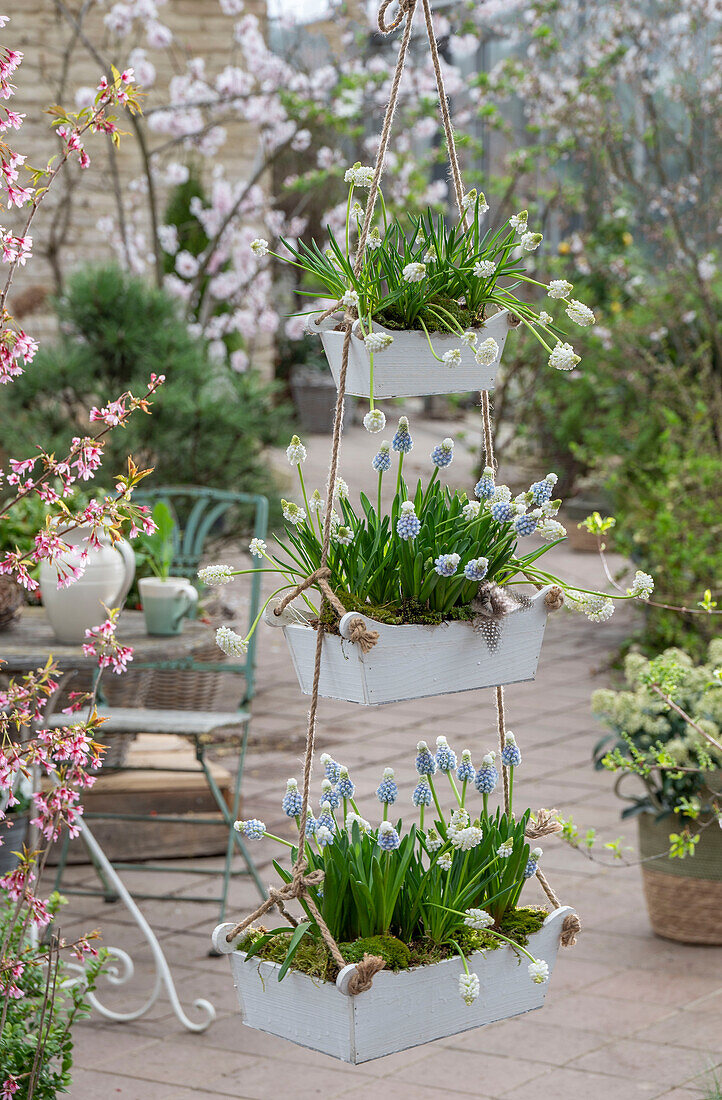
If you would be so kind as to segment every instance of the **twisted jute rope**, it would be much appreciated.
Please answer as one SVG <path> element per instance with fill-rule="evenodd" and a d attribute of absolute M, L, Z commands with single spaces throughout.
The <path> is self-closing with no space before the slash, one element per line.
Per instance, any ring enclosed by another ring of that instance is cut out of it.
<path fill-rule="evenodd" d="M 306 874 L 305 834 L 310 802 L 310 785 L 314 753 L 322 651 L 324 631 L 317 629 L 312 691 L 304 762 L 302 808 L 300 817 L 298 854 L 293 868 L 291 881 L 279 889 L 271 888 L 267 899 L 250 915 L 231 929 L 226 938 L 229 944 L 246 928 L 276 905 L 285 916 L 285 902 L 294 898 L 299 900 L 312 915 L 335 963 L 342 970 L 346 963 L 330 930 L 321 915 L 310 892 L 324 880 L 322 869 Z M 354 270 L 357 276 L 361 269 L 398 98 L 399 88 L 409 46 L 416 0 L 401 0 L 399 16 L 389 30 L 393 30 L 405 18 L 405 24 L 386 111 L 363 223 L 359 238 Z M 353 319 L 346 313 L 341 367 L 334 417 L 331 457 L 328 474 L 320 566 L 315 578 L 302 583 L 301 590 L 315 582 L 322 590 L 321 611 L 326 600 L 333 606 L 336 599 L 327 581 L 328 573 L 327 562 L 330 545 L 334 490 L 337 476 L 347 371 Z M 384 967 L 384 960 L 376 956 L 365 955 L 349 981 L 348 992 L 354 995 L 370 989 L 374 975 Z M 355 632 L 352 620 L 352 640 L 356 639 L 361 648 L 375 644 L 374 632 L 366 632 L 363 620 L 359 618 Z M 379 27 L 391 0 L 383 0 L 379 14 Z"/>
<path fill-rule="evenodd" d="M 293 923 L 283 903 L 296 897 L 305 906 L 314 918 L 334 961 L 342 969 L 346 964 L 309 891 L 323 882 L 324 872 L 318 869 L 306 875 L 307 865 L 304 842 L 310 799 L 310 784 L 314 754 L 323 638 L 323 630 L 317 630 L 313 681 L 304 764 L 302 807 L 299 825 L 299 847 L 290 882 L 279 889 L 269 888 L 269 898 L 250 915 L 230 930 L 226 938 L 229 943 L 256 920 L 275 906 Z M 382 0 L 377 14 L 380 33 L 388 34 L 405 22 L 378 149 L 354 266 L 356 276 L 360 273 L 398 99 L 398 94 L 409 46 L 417 0 L 399 0 L 397 17 L 387 24 L 384 17 L 393 0 Z M 346 382 L 353 318 L 347 311 L 344 316 L 345 331 L 333 429 L 331 460 L 329 465 L 320 565 L 313 579 L 308 578 L 298 586 L 299 593 L 314 583 L 323 590 L 321 610 L 326 599 L 334 606 L 335 597 L 327 583 L 327 562 L 330 543 L 334 491 L 337 474 Z M 453 184 L 462 224 L 466 224 L 463 186 L 431 13 L 430 0 L 422 0 Z M 380 957 L 365 955 L 348 984 L 348 993 L 355 995 L 370 988 L 374 975 L 386 965 Z M 495 469 L 488 391 L 483 391 L 482 398 L 484 441 L 487 464 Z M 498 686 L 496 695 L 500 752 L 504 745 L 505 723 L 503 688 Z M 577 927 L 567 929 L 568 916 L 564 923 L 561 941 L 566 947 L 572 945 L 579 926 L 578 918 L 573 917 Z M 537 876 L 550 901 L 558 908 L 560 904 L 542 873 L 538 869 Z M 504 803 L 508 814 L 509 810 L 508 780 L 504 771 Z M 335 306 L 316 319 L 317 325 L 339 307 Z M 284 599 L 276 610 L 279 615 L 290 600 Z"/>
<path fill-rule="evenodd" d="M 422 0 L 424 14 L 434 70 L 453 186 L 462 224 L 466 228 L 468 212 L 464 203 L 465 192 L 460 170 L 454 135 L 433 24 L 430 0 Z M 482 391 L 481 399 L 483 434 L 486 465 L 496 472 L 496 462 L 494 452 L 489 391 Z M 504 747 L 506 731 L 506 722 L 503 686 L 499 685 L 495 689 L 499 746 L 500 755 Z M 579 918 L 570 913 L 564 920 L 560 942 L 565 946 L 572 946 L 580 926 Z M 548 611 L 559 609 L 563 602 L 563 592 L 556 586 L 546 594 L 545 605 Z M 542 872 L 538 869 L 536 873 L 542 888 L 553 905 L 558 908 L 560 903 Z M 502 767 L 504 805 L 506 814 L 510 813 L 509 783 L 507 769 Z"/>
<path fill-rule="evenodd" d="M 302 581 L 281 600 L 274 609 L 274 615 L 280 616 L 288 605 L 300 594 L 310 586 L 315 585 L 320 589 L 330 605 L 340 618 L 346 614 L 346 609 L 331 588 L 327 579 L 330 575 L 330 569 L 324 567 L 317 570 Z M 377 643 L 379 636 L 379 632 L 367 629 L 365 620 L 359 616 L 349 621 L 351 643 L 357 644 L 363 653 L 369 652 Z"/>

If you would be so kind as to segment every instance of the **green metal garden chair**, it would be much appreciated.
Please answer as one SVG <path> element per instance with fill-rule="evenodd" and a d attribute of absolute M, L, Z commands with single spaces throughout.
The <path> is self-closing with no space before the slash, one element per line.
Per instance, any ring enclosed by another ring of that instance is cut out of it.
<path fill-rule="evenodd" d="M 191 741 L 210 792 L 229 831 L 222 876 L 222 891 L 217 897 L 183 895 L 179 900 L 220 903 L 219 922 L 224 919 L 228 888 L 232 876 L 250 875 L 263 899 L 267 894 L 243 838 L 232 827 L 239 816 L 241 790 L 250 719 L 249 705 L 255 690 L 255 632 L 243 660 L 238 662 L 198 660 L 190 655 L 179 660 L 133 664 L 134 673 L 149 670 L 206 674 L 227 673 L 243 677 L 244 689 L 236 711 L 215 711 L 207 709 L 159 709 L 155 706 L 133 707 L 98 707 L 98 713 L 105 718 L 103 733 L 148 733 L 181 736 Z M 265 496 L 202 488 L 162 488 L 135 494 L 134 501 L 153 507 L 159 500 L 167 504 L 175 520 L 175 552 L 171 571 L 197 582 L 197 571 L 207 542 L 233 513 L 262 540 L 267 534 L 268 502 Z M 233 747 L 235 741 L 238 750 L 237 767 L 229 807 L 211 769 L 207 753 L 214 743 Z M 126 822 L 183 823 L 187 826 L 217 824 L 219 819 L 195 815 L 191 822 L 183 814 L 149 814 L 86 812 L 86 818 Z M 113 862 L 116 869 L 159 873 L 178 872 L 178 866 L 148 862 Z M 260 610 L 261 577 L 255 573 L 250 582 L 249 627 Z M 59 890 L 66 863 L 68 843 L 66 837 L 57 870 L 55 887 Z M 218 870 L 201 867 L 183 868 L 185 872 L 202 875 L 218 875 Z M 121 765 L 116 771 L 163 771 L 162 767 L 131 768 Z M 235 869 L 231 864 L 237 847 L 245 866 Z M 165 893 L 133 893 L 137 898 L 165 898 Z M 63 714 L 50 718 L 50 724 L 60 725 L 68 720 Z M 241 726 L 241 734 L 223 734 L 223 728 Z M 102 893 L 108 901 L 116 899 L 107 885 Z M 96 891 L 64 890 L 68 893 L 90 894 Z M 177 772 L 195 772 L 190 768 L 176 768 Z"/>

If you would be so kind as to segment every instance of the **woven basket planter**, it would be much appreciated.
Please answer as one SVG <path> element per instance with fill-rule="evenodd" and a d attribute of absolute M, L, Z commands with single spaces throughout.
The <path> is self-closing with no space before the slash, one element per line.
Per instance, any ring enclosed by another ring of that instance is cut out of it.
<path fill-rule="evenodd" d="M 362 617 L 356 612 L 347 613 L 339 623 L 340 635 L 328 633 L 324 636 L 319 686 L 319 696 L 367 705 L 382 704 L 530 680 L 535 678 L 547 617 L 545 597 L 549 587 L 536 593 L 529 603 L 503 617 L 496 645 L 474 629 L 471 623 L 458 621 L 431 625 L 387 625 L 363 615 L 366 628 L 379 633 L 378 642 L 366 653 L 350 640 L 352 623 Z M 288 608 L 277 618 L 269 606 L 264 617 L 269 624 L 282 627 L 302 693 L 312 694 L 317 631 L 302 613 Z"/>
<path fill-rule="evenodd" d="M 473 349 L 460 345 L 459 336 L 449 333 L 431 333 L 431 340 L 436 354 L 441 357 L 446 351 L 461 347 L 461 363 L 454 368 L 438 362 L 431 353 L 426 335 L 422 330 L 391 330 L 374 322 L 373 330 L 393 336 L 393 344 L 385 352 L 374 354 L 374 397 L 379 399 L 492 390 L 510 326 L 509 312 L 505 310 L 494 315 L 477 331 L 479 344 L 490 337 L 496 340 L 500 352 L 490 366 L 480 366 L 475 359 Z M 350 344 L 346 383 L 346 394 L 370 398 L 370 356 L 356 325 Z M 319 333 L 335 383 L 339 383 L 345 334 L 342 314 L 334 314 L 317 325 L 311 319 L 307 331 Z"/>
<path fill-rule="evenodd" d="M 656 822 L 653 814 L 643 813 L 638 818 L 640 855 L 643 860 L 642 867 L 643 886 L 651 926 L 657 935 L 680 943 L 722 945 L 722 830 L 714 822 L 702 831 L 693 856 L 680 859 L 659 855 L 669 850 L 669 833 L 678 831 L 678 823 L 672 817 Z"/>
<path fill-rule="evenodd" d="M 274 962 L 249 959 L 224 941 L 232 924 L 218 925 L 212 940 L 217 949 L 228 954 L 244 1024 L 355 1065 L 542 1007 L 548 984 L 535 984 L 528 975 L 528 959 L 508 946 L 472 955 L 467 961 L 470 971 L 479 975 L 481 992 L 471 1007 L 464 1004 L 459 993 L 458 979 L 463 970 L 458 958 L 398 973 L 382 971 L 374 976 L 372 988 L 353 997 L 345 991 L 354 966 L 345 967 L 334 983 L 322 982 L 299 972 L 289 971 L 280 983 L 277 978 L 280 967 Z M 549 915 L 541 929 L 529 937 L 528 952 L 547 962 L 551 973 L 557 955 L 563 920 L 573 910 L 563 906 Z"/>

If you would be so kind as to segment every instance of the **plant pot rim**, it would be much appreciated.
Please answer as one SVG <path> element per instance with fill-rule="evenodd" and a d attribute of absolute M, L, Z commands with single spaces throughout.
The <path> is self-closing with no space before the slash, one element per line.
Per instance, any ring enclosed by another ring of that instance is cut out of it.
<path fill-rule="evenodd" d="M 396 971 L 384 969 L 374 976 L 373 982 L 385 983 L 405 976 L 429 972 L 436 968 L 458 967 L 460 961 L 457 954 L 433 963 L 419 965 Z M 348 980 L 357 966 L 354 962 L 344 967 L 333 981 L 308 974 L 291 966 L 289 972 L 312 983 L 316 986 L 331 987 L 335 985 L 338 990 L 346 996 L 351 997 L 348 988 Z M 218 952 L 239 957 L 245 962 L 247 958 L 246 952 L 239 951 L 232 941 L 229 945 L 225 936 L 235 927 L 233 923 L 223 923 L 216 926 L 212 934 L 213 947 Z M 489 951 L 482 949 L 466 956 L 468 965 L 481 968 L 498 954 L 515 953 L 524 958 L 519 948 L 507 943 L 501 943 L 498 948 Z M 552 923 L 559 922 L 561 935 L 561 924 L 566 916 L 575 912 L 572 906 L 562 905 L 548 913 L 539 928 L 529 935 L 526 949 L 543 930 Z M 270 966 L 275 972 L 280 971 L 282 964 L 255 955 L 251 961 Z"/>
<path fill-rule="evenodd" d="M 306 326 L 307 334 L 315 335 L 334 333 L 342 335 L 344 330 L 338 326 L 344 322 L 344 313 L 341 309 L 323 319 L 318 325 L 313 317 L 309 316 Z M 420 328 L 389 328 L 381 322 L 372 317 L 373 331 L 378 331 L 392 336 L 405 335 L 409 334 L 421 337 L 426 342 L 427 338 L 424 330 Z M 494 313 L 488 317 L 479 325 L 469 326 L 469 330 L 481 335 L 492 322 L 497 325 L 502 317 L 506 317 L 509 325 L 512 314 L 508 308 L 500 308 Z M 432 331 L 428 334 L 432 340 L 438 339 L 458 342 L 461 334 L 445 331 Z M 360 323 L 361 319 L 357 318 L 352 325 L 352 333 L 360 342 L 363 338 L 360 333 Z"/>
<path fill-rule="evenodd" d="M 346 612 L 339 622 L 339 635 L 346 640 L 351 640 L 351 620 L 363 619 L 365 624 L 378 632 L 381 639 L 385 633 L 388 637 L 398 637 L 398 631 L 417 631 L 428 637 L 432 632 L 465 631 L 474 627 L 471 620 L 450 619 L 435 623 L 412 623 L 390 624 L 377 620 L 371 615 L 358 610 Z M 315 617 L 308 609 L 286 607 L 280 615 L 276 615 L 274 605 L 270 604 L 264 609 L 263 618 L 269 626 L 316 631 L 318 627 L 311 622 Z M 543 601 L 550 590 L 557 586 L 550 584 L 538 590 L 529 598 L 529 604 L 520 604 L 505 615 L 502 623 L 513 615 L 530 610 L 539 600 Z"/>

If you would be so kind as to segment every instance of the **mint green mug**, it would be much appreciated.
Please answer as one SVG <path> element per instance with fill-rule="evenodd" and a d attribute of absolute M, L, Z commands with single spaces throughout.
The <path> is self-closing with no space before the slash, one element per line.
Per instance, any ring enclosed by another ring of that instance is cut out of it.
<path fill-rule="evenodd" d="M 152 577 L 139 580 L 138 585 L 148 634 L 162 636 L 177 635 L 182 632 L 184 619 L 192 612 L 198 600 L 198 593 L 190 581 L 182 577 L 170 577 L 163 579 Z"/>

